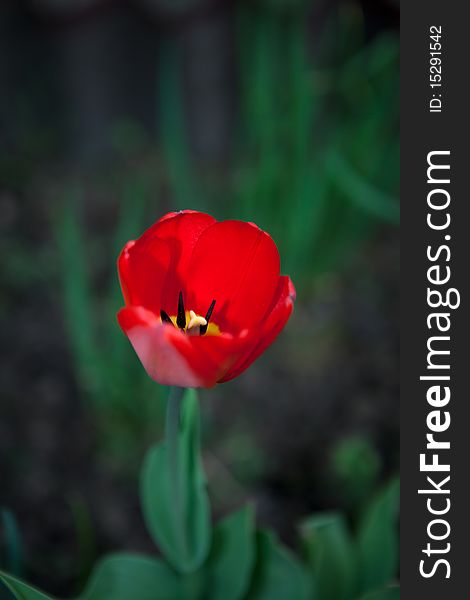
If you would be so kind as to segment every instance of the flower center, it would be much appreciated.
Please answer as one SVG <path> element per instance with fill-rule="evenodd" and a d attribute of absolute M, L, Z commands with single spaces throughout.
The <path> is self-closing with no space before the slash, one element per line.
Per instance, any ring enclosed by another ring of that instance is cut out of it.
<path fill-rule="evenodd" d="M 197 314 L 192 310 L 185 311 L 182 291 L 180 291 L 178 301 L 178 307 L 177 314 L 170 316 L 163 310 L 160 311 L 161 322 L 170 324 L 191 336 L 198 335 L 220 335 L 220 328 L 214 323 L 209 322 L 216 302 L 216 300 L 212 300 L 205 317 Z"/>

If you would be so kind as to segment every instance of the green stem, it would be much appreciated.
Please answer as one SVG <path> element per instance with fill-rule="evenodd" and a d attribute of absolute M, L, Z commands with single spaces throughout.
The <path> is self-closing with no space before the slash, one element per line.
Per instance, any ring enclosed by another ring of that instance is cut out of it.
<path fill-rule="evenodd" d="M 181 485 L 182 481 L 180 449 L 179 439 L 180 429 L 180 419 L 182 399 L 184 394 L 184 388 L 174 387 L 170 390 L 167 403 L 165 434 L 167 453 L 170 469 L 170 474 L 171 496 L 173 498 L 174 504 L 172 513 L 174 521 L 175 530 L 178 537 L 178 544 L 183 555 L 187 555 L 187 546 L 184 525 L 183 502 Z"/>

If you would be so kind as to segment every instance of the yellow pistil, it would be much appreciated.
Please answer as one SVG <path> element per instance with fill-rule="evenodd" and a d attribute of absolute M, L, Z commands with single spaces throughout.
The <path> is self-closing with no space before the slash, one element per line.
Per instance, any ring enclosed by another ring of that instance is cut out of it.
<path fill-rule="evenodd" d="M 190 310 L 189 313 L 189 322 L 187 326 L 186 331 L 190 335 L 192 330 L 197 328 L 197 334 L 199 334 L 199 327 L 202 326 L 207 325 L 207 322 L 205 318 L 196 314 L 194 311 Z"/>

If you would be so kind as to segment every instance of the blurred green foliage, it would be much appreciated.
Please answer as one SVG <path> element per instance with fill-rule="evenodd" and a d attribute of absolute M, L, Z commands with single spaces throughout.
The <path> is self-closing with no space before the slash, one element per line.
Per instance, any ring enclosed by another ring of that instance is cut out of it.
<path fill-rule="evenodd" d="M 305 302 L 322 273 L 339 269 L 379 226 L 395 227 L 399 222 L 398 37 L 390 32 L 367 38 L 361 10 L 355 3 L 342 3 L 316 24 L 307 19 L 308 3 L 301 0 L 260 0 L 236 3 L 235 50 L 238 103 L 234 137 L 228 164 L 201 168 L 191 155 L 185 123 L 185 95 L 182 50 L 175 38 L 162 41 L 157 79 L 159 141 L 151 144 L 150 164 L 141 169 L 140 153 L 149 141 L 136 124 L 124 119 L 115 140 L 121 163 L 126 165 L 105 191 L 120 209 L 110 241 L 87 226 L 88 184 L 65 181 L 53 220 L 62 289 L 65 322 L 77 380 L 102 450 L 132 472 L 142 451 L 162 429 L 165 391 L 147 377 L 114 318 L 122 300 L 114 264 L 120 249 L 168 209 L 190 208 L 209 211 L 217 217 L 252 220 L 270 233 L 280 248 L 283 271 L 293 276 L 301 302 Z M 180 576 L 164 560 L 123 554 L 101 561 L 81 598 L 127 598 L 135 577 L 155 600 L 155 585 L 169 597 L 172 589 L 182 597 L 224 598 L 242 556 L 246 559 L 234 598 L 287 598 L 289 593 L 300 599 L 302 592 L 284 590 L 304 588 L 318 600 L 363 598 L 382 600 L 400 597 L 395 588 L 365 595 L 388 584 L 396 576 L 397 544 L 396 533 L 397 487 L 394 481 L 366 508 L 367 501 L 377 487 L 381 460 L 367 439 L 356 436 L 339 441 L 330 454 L 332 484 L 353 516 L 363 516 L 351 529 L 346 516 L 336 513 L 315 515 L 301 524 L 302 561 L 295 557 L 268 532 L 257 531 L 251 509 L 245 508 L 215 525 L 206 560 L 195 574 Z M 21 143 L 28 152 L 23 163 L 8 156 L 0 160 L 0 176 L 15 189 L 24 184 L 44 148 L 39 139 L 32 145 L 30 130 Z M 2 269 L 26 287 L 35 273 L 50 268 L 50 255 L 35 264 L 20 248 L 8 247 L 9 261 Z M 263 458 L 255 444 L 228 435 L 225 446 L 247 464 L 255 479 L 263 470 Z M 83 581 L 88 570 L 92 534 L 85 507 L 74 506 L 83 562 L 78 578 Z M 10 526 L 8 549 L 0 564 L 14 574 L 15 537 Z M 9 580 L 19 597 L 37 600 L 40 596 L 28 586 Z M 195 3 L 180 1 L 176 10 Z"/>
<path fill-rule="evenodd" d="M 253 221 L 272 235 L 279 247 L 284 271 L 291 275 L 302 298 L 312 289 L 319 275 L 348 261 L 353 247 L 368 238 L 377 226 L 398 224 L 398 38 L 393 34 L 383 34 L 366 41 L 361 10 L 353 3 L 341 4 L 313 35 L 307 17 L 307 3 L 274 2 L 289 5 L 289 10 L 270 10 L 265 3 L 238 3 L 236 10 L 236 61 L 240 103 L 232 156 L 227 169 L 213 168 L 213 176 L 204 176 L 191 157 L 186 130 L 182 54 L 177 42 L 168 38 L 162 42 L 158 72 L 158 105 L 159 153 L 152 172 L 138 167 L 124 170 L 120 180 L 120 214 L 112 244 L 104 246 L 86 232 L 85 217 L 80 211 L 85 192 L 72 186 L 64 192 L 55 229 L 61 265 L 67 327 L 79 381 L 100 426 L 100 443 L 117 456 L 132 454 L 137 435 L 148 440 L 149 427 L 161 427 L 161 402 L 115 323 L 114 315 L 122 303 L 114 269 L 104 293 L 94 280 L 94 253 L 100 253 L 100 261 L 112 265 L 125 242 L 140 235 L 149 223 L 161 215 L 169 193 L 170 207 L 207 210 L 219 218 L 238 218 Z M 122 155 L 131 158 L 145 143 L 136 128 L 125 122 L 115 136 Z"/>
<path fill-rule="evenodd" d="M 21 575 L 23 571 L 23 552 L 20 534 L 16 520 L 12 513 L 8 510 L 4 509 L 0 511 L 0 530 L 1 534 L 0 539 L 0 566 L 4 567 L 12 573 L 16 575 Z"/>
<path fill-rule="evenodd" d="M 267 10 L 257 3 L 238 3 L 236 24 L 237 70 L 240 98 L 239 118 L 236 129 L 235 150 L 226 179 L 218 186 L 209 187 L 197 178 L 190 161 L 184 121 L 181 59 L 178 48 L 170 43 L 165 46 L 160 71 L 159 88 L 161 96 L 159 119 L 162 132 L 162 147 L 168 171 L 174 206 L 212 210 L 220 218 L 240 218 L 254 221 L 273 236 L 280 248 L 284 268 L 303 288 L 312 286 L 316 275 L 334 267 L 345 258 L 353 243 L 361 241 L 374 225 L 384 223 L 397 224 L 399 219 L 398 189 L 399 175 L 398 96 L 398 37 L 393 34 L 383 34 L 366 42 L 361 11 L 353 4 L 345 4 L 315 36 L 312 49 L 305 4 L 287 13 Z"/>
<path fill-rule="evenodd" d="M 0 569 L 4 569 L 13 575 L 18 577 L 23 574 L 23 553 L 22 544 L 18 527 L 15 519 L 11 512 L 7 510 L 0 510 Z M 0 580 L 0 600 L 12 600 L 12 594 Z"/>
<path fill-rule="evenodd" d="M 66 324 L 78 381 L 86 399 L 98 431 L 97 441 L 123 465 L 131 465 L 148 439 L 152 439 L 161 426 L 164 391 L 159 386 L 155 386 L 129 351 L 128 341 L 121 332 L 116 319 L 116 313 L 123 303 L 115 270 L 104 286 L 105 293 L 97 293 L 93 275 L 93 243 L 85 235 L 85 229 L 79 209 L 83 204 L 83 191 L 78 187 L 68 191 L 55 224 L 58 253 L 61 259 L 61 270 Z M 122 246 L 143 227 L 144 206 L 147 199 L 145 182 L 137 178 L 128 182 L 122 191 L 121 214 L 109 254 L 109 261 L 114 262 Z M 129 454 L 129 448 L 134 448 L 134 453 Z M 141 446 L 136 445 L 136 441 L 140 441 Z"/>
<path fill-rule="evenodd" d="M 364 505 L 357 529 L 353 534 L 348 526 L 343 515 L 338 513 L 320 513 L 309 518 L 301 524 L 301 537 L 308 562 L 312 569 L 313 585 L 318 600 L 347 600 L 353 598 L 361 598 L 371 591 L 384 589 L 392 584 L 397 571 L 398 559 L 398 541 L 397 524 L 399 500 L 399 485 L 397 480 L 393 480 L 372 497 L 372 501 Z"/>
<path fill-rule="evenodd" d="M 381 457 L 367 438 L 356 435 L 343 438 L 332 449 L 330 459 L 331 478 L 337 494 L 341 497 L 344 505 L 353 512 L 360 510 L 377 485 L 382 467 Z"/>
<path fill-rule="evenodd" d="M 287 14 L 269 13 L 243 4 L 238 15 L 238 54 L 242 107 L 237 159 L 233 179 L 233 213 L 240 217 L 253 220 L 271 233 L 280 247 L 284 270 L 292 275 L 299 286 L 310 287 L 317 274 L 332 268 L 346 258 L 352 243 L 360 241 L 374 224 L 399 222 L 398 191 L 398 39 L 392 35 L 382 35 L 366 43 L 360 10 L 347 4 L 314 38 L 314 48 L 308 46 L 307 23 L 303 10 Z"/>
<path fill-rule="evenodd" d="M 399 485 L 397 480 L 393 480 L 377 493 L 363 512 L 356 531 L 352 532 L 343 515 L 336 513 L 314 514 L 301 524 L 300 531 L 303 553 L 301 559 L 282 545 L 271 531 L 257 530 L 252 508 L 247 506 L 226 517 L 212 530 L 200 457 L 199 420 L 198 400 L 194 390 L 186 390 L 183 394 L 170 400 L 165 440 L 151 448 L 142 472 L 141 501 L 148 527 L 162 554 L 162 559 L 130 554 L 113 555 L 103 558 L 95 569 L 79 600 L 256 600 L 362 600 L 372 593 L 377 600 L 400 597 L 395 581 L 398 563 L 398 529 Z M 18 600 L 48 600 L 47 596 L 15 578 L 0 571 L 0 582 L 4 582 Z M 169 434 L 172 422 L 177 424 L 174 440 Z M 180 399 L 182 401 L 181 420 L 178 425 Z M 175 464 L 171 456 L 175 449 L 178 455 Z"/>

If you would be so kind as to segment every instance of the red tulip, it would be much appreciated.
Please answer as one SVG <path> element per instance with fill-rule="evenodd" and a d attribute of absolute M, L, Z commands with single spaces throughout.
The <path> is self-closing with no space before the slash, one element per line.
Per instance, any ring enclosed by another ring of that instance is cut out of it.
<path fill-rule="evenodd" d="M 188 210 L 166 214 L 137 240 L 126 243 L 118 259 L 118 271 L 125 304 L 118 314 L 118 321 L 134 348 L 149 376 L 161 384 L 185 387 L 210 387 L 238 376 L 273 342 L 286 323 L 293 309 L 295 290 L 289 277 L 280 275 L 280 260 L 276 246 L 270 236 L 252 223 L 233 220 L 218 222 L 208 214 Z"/>

